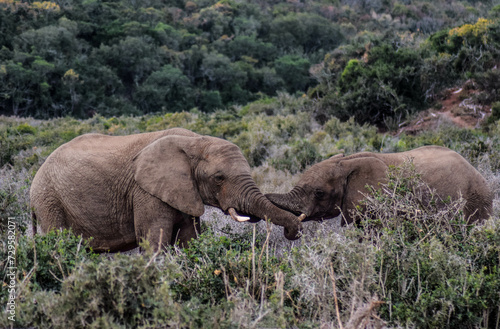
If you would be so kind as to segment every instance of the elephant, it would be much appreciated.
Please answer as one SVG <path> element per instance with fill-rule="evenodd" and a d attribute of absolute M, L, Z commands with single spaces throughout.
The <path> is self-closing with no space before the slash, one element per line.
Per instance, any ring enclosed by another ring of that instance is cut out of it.
<path fill-rule="evenodd" d="M 250 166 L 240 150 L 235 144 L 220 138 L 199 135 L 181 127 L 167 130 L 123 136 L 112 136 L 100 134 L 87 134 L 79 136 L 56 149 L 45 161 L 35 175 L 30 190 L 30 200 L 34 222 L 39 223 L 43 233 L 53 229 L 71 228 L 74 233 L 91 239 L 90 246 L 97 252 L 108 252 L 124 251 L 136 248 L 141 240 L 147 240 L 156 249 L 177 243 L 183 246 L 196 237 L 200 229 L 199 217 L 204 213 L 204 205 L 217 207 L 237 221 L 257 222 L 266 217 L 274 224 L 284 227 L 285 237 L 291 240 L 299 238 L 301 234 L 301 222 L 296 216 L 273 205 L 259 189 L 251 176 Z"/>
<path fill-rule="evenodd" d="M 493 196 L 483 176 L 465 159 L 457 153 L 445 147 L 433 146 L 425 146 L 408 151 L 397 153 L 381 153 L 363 152 L 347 156 L 340 154 L 318 163 L 312 166 L 304 172 L 299 181 L 290 192 L 282 194 L 274 193 L 266 194 L 267 198 L 277 206 L 298 215 L 306 220 L 315 220 L 319 221 L 336 217 L 342 213 L 342 226 L 353 222 L 352 212 L 358 205 L 363 212 L 363 207 L 360 201 L 364 198 L 363 193 L 367 193 L 366 185 L 377 187 L 378 183 L 387 183 L 387 171 L 390 166 L 399 166 L 411 159 L 415 169 L 425 183 L 435 191 L 435 195 L 443 201 L 450 197 L 455 200 L 460 196 L 465 200 L 464 213 L 465 217 L 469 223 L 488 218 L 492 211 Z"/>

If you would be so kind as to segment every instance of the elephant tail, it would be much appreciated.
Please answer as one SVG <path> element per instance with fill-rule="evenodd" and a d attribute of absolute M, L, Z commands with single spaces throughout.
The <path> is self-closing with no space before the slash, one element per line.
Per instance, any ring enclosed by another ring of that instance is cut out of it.
<path fill-rule="evenodd" d="M 32 209 L 31 213 L 32 229 L 33 236 L 34 238 L 37 233 L 37 226 L 38 224 L 36 215 L 34 211 Z"/>

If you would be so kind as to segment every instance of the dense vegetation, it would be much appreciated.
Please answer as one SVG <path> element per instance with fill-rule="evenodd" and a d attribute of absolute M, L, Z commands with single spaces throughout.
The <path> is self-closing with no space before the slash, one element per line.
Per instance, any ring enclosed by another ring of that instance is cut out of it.
<path fill-rule="evenodd" d="M 0 211 L 1 225 L 0 263 L 2 279 L 7 282 L 5 274 L 7 256 L 6 219 L 13 216 L 18 227 L 16 256 L 17 308 L 15 327 L 61 328 L 152 328 L 165 327 L 188 328 L 246 328 L 279 327 L 315 328 L 322 326 L 353 328 L 376 327 L 383 324 L 391 328 L 498 328 L 500 300 L 500 215 L 497 195 L 500 185 L 500 121 L 495 120 L 477 130 L 459 129 L 449 125 L 416 136 L 380 134 L 374 126 L 357 124 L 353 120 L 343 123 L 334 117 L 318 129 L 307 115 L 312 101 L 283 94 L 273 100 L 252 104 L 237 111 L 205 114 L 199 112 L 144 116 L 139 118 L 121 117 L 106 118 L 99 116 L 87 120 L 63 119 L 41 120 L 2 117 L 0 123 L 1 162 L 0 179 Z M 284 240 L 282 230 L 260 223 L 256 226 L 235 223 L 219 212 L 208 209 L 203 218 L 205 233 L 187 249 L 155 254 L 150 251 L 129 255 L 95 255 L 86 247 L 86 242 L 68 232 L 56 233 L 31 238 L 28 192 L 33 175 L 48 154 L 56 147 L 82 133 L 126 134 L 169 128 L 184 127 L 200 133 L 223 137 L 236 143 L 252 163 L 254 178 L 264 192 L 289 190 L 305 167 L 342 150 L 350 153 L 360 151 L 401 151 L 427 144 L 445 145 L 458 151 L 479 169 L 496 193 L 493 218 L 475 228 L 464 224 L 459 200 L 443 210 L 425 207 L 411 188 L 419 178 L 407 168 L 404 176 L 398 171 L 391 172 L 390 195 L 375 193 L 367 201 L 367 206 L 377 212 L 377 222 L 361 217 L 362 226 L 340 228 L 334 219 L 321 224 L 307 223 L 304 237 L 293 243 Z M 1 312 L 0 327 L 10 326 L 9 313 Z M 0 304 L 6 305 L 8 289 L 1 289 Z M 394 212 L 408 215 L 394 217 Z"/>
<path fill-rule="evenodd" d="M 442 88 L 491 70 L 497 64 L 500 41 L 498 17 L 500 10 L 493 2 L 463 1 L 429 1 L 339 0 L 300 1 L 168 0 L 132 1 L 73 0 L 49 2 L 2 0 L 0 4 L 0 114 L 49 118 L 69 115 L 83 118 L 98 114 L 105 116 L 188 111 L 194 108 L 207 112 L 274 96 L 281 92 L 317 99 L 320 106 L 313 114 L 322 124 L 334 116 L 346 121 L 352 115 L 359 123 L 368 122 L 391 127 L 405 120 L 407 116 L 433 103 Z"/>
<path fill-rule="evenodd" d="M 500 7 L 493 1 L 320 0 L 316 1 L 160 0 L 131 1 L 73 0 L 48 2 L 0 0 L 0 276 L 3 281 L 0 293 L 0 327 L 73 328 L 318 328 L 379 328 L 500 328 L 500 212 L 499 208 L 500 168 Z M 87 242 L 67 231 L 31 237 L 29 187 L 38 168 L 55 148 L 79 135 L 90 132 L 121 135 L 164 129 L 180 126 L 202 134 L 224 138 L 239 146 L 251 165 L 255 181 L 264 192 L 286 192 L 308 166 L 340 152 L 351 153 L 362 151 L 395 152 L 430 144 L 448 146 L 466 157 L 486 178 L 495 194 L 494 214 L 488 222 L 473 227 L 464 224 L 460 199 L 443 209 L 426 208 L 410 186 L 421 183 L 411 167 L 395 168 L 390 174 L 389 195 L 374 191 L 365 202 L 375 215 L 375 220 L 360 214 L 360 226 L 339 227 L 337 220 L 306 224 L 303 238 L 295 242 L 285 241 L 281 231 L 262 222 L 254 226 L 235 223 L 209 206 L 203 218 L 203 234 L 187 248 L 154 253 L 145 244 L 143 254 L 96 255 L 87 246 Z M 383 133 L 395 130 L 416 113 L 431 106 L 438 108 L 447 87 L 464 85 L 463 99 L 492 109 L 490 117 L 475 129 L 460 129 L 443 120 L 436 131 L 424 131 L 416 135 Z M 7 311 L 8 220 L 16 222 L 16 323 L 10 322 Z"/>

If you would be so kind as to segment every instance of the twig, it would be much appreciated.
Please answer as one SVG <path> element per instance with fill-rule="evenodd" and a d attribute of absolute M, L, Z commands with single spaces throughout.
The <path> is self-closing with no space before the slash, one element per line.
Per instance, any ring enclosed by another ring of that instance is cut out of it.
<path fill-rule="evenodd" d="M 76 255 L 74 256 L 77 256 L 80 250 L 83 239 L 83 238 L 81 235 L 80 238 L 77 248 Z"/>
<path fill-rule="evenodd" d="M 256 224 L 253 224 L 253 229 L 252 248 L 252 293 L 255 293 L 256 281 L 256 277 L 255 250 L 256 230 Z"/>
<path fill-rule="evenodd" d="M 361 328 L 366 328 L 367 325 L 371 318 L 374 318 L 382 322 L 385 322 L 380 317 L 375 314 L 373 314 L 374 309 L 378 308 L 381 304 L 385 304 L 384 303 L 383 301 L 371 301 L 369 306 L 368 313 L 368 317 L 365 317 L 363 322 L 361 326 Z"/>
<path fill-rule="evenodd" d="M 63 269 L 61 264 L 59 260 L 59 257 L 56 257 L 52 256 L 56 259 L 57 263 L 58 266 L 61 272 L 63 279 L 67 278 L 66 277 L 66 276 Z"/>
<path fill-rule="evenodd" d="M 222 272 L 224 284 L 225 286 L 226 299 L 229 300 L 229 298 L 232 294 L 230 285 L 229 284 L 229 283 L 226 272 L 225 267 L 221 265 Z"/>
<path fill-rule="evenodd" d="M 254 328 L 258 322 L 262 319 L 269 313 L 270 313 L 270 310 L 269 309 L 259 315 L 252 323 L 250 327 Z"/>
<path fill-rule="evenodd" d="M 50 274 L 58 281 L 62 283 L 64 281 L 60 279 L 49 269 Z"/>
<path fill-rule="evenodd" d="M 29 281 L 33 275 L 36 270 L 37 266 L 36 263 L 33 267 L 28 273 L 23 280 L 22 283 L 24 285 L 26 281 Z"/>
<path fill-rule="evenodd" d="M 269 221 L 267 218 L 267 216 L 265 216 L 266 226 L 266 239 L 263 245 L 262 251 L 261 252 L 259 256 L 259 263 L 261 263 L 264 252 L 266 252 L 266 263 L 268 263 L 268 259 L 269 247 L 270 236 L 271 230 L 269 226 Z"/>
<path fill-rule="evenodd" d="M 284 301 L 284 274 L 281 270 L 276 273 L 275 272 L 276 288 L 278 290 L 280 297 L 280 309 L 283 309 Z"/>
<path fill-rule="evenodd" d="M 330 274 L 332 281 L 333 290 L 335 307 L 337 318 L 339 326 L 340 329 L 343 329 L 343 326 L 340 318 L 340 314 L 338 304 L 336 289 L 335 277 L 334 276 L 333 264 L 330 261 Z"/>

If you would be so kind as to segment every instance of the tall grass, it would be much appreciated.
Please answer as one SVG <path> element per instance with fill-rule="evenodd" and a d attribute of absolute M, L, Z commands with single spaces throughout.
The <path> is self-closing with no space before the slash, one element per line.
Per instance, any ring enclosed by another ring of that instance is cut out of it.
<path fill-rule="evenodd" d="M 294 100 L 281 95 L 276 117 L 267 117 L 258 108 L 237 109 L 231 113 L 200 114 L 195 112 L 133 118 L 96 118 L 80 121 L 66 118 L 47 121 L 10 118 L 0 118 L 0 134 L 2 166 L 0 170 L 0 215 L 1 219 L 0 268 L 6 270 L 6 221 L 8 216 L 15 217 L 19 228 L 17 248 L 17 304 L 16 323 L 11 323 L 4 311 L 0 316 L 0 327 L 79 328 L 261 328 L 265 327 L 294 328 L 500 328 L 500 212 L 498 191 L 500 186 L 498 128 L 492 124 L 487 131 L 448 128 L 415 136 L 379 135 L 373 127 L 333 119 L 321 127 L 299 115 L 304 103 L 291 104 Z M 393 172 L 385 192 L 373 191 L 366 196 L 367 213 L 358 213 L 360 225 L 340 227 L 338 218 L 319 223 L 306 222 L 303 238 L 293 242 L 285 240 L 282 230 L 263 221 L 256 224 L 235 223 L 216 208 L 207 207 L 202 219 L 204 233 L 186 249 L 174 248 L 154 254 L 146 244 L 144 253 L 120 255 L 94 255 L 80 238 L 68 232 L 56 232 L 34 239 L 29 235 L 29 187 L 34 174 L 46 156 L 59 145 L 82 133 L 127 134 L 181 126 L 195 131 L 226 138 L 238 144 L 245 154 L 253 156 L 253 177 L 264 192 L 286 192 L 298 181 L 302 168 L 338 152 L 377 151 L 401 151 L 427 144 L 445 145 L 459 151 L 485 176 L 495 194 L 494 215 L 485 223 L 471 226 L 464 223 L 460 199 L 439 208 L 423 207 L 422 196 L 410 187 L 423 184 L 410 168 Z M 313 152 L 285 152 L 308 145 Z M 0 305 L 6 305 L 6 290 L 2 289 Z M 4 271 L 0 275 L 6 283 Z"/>

